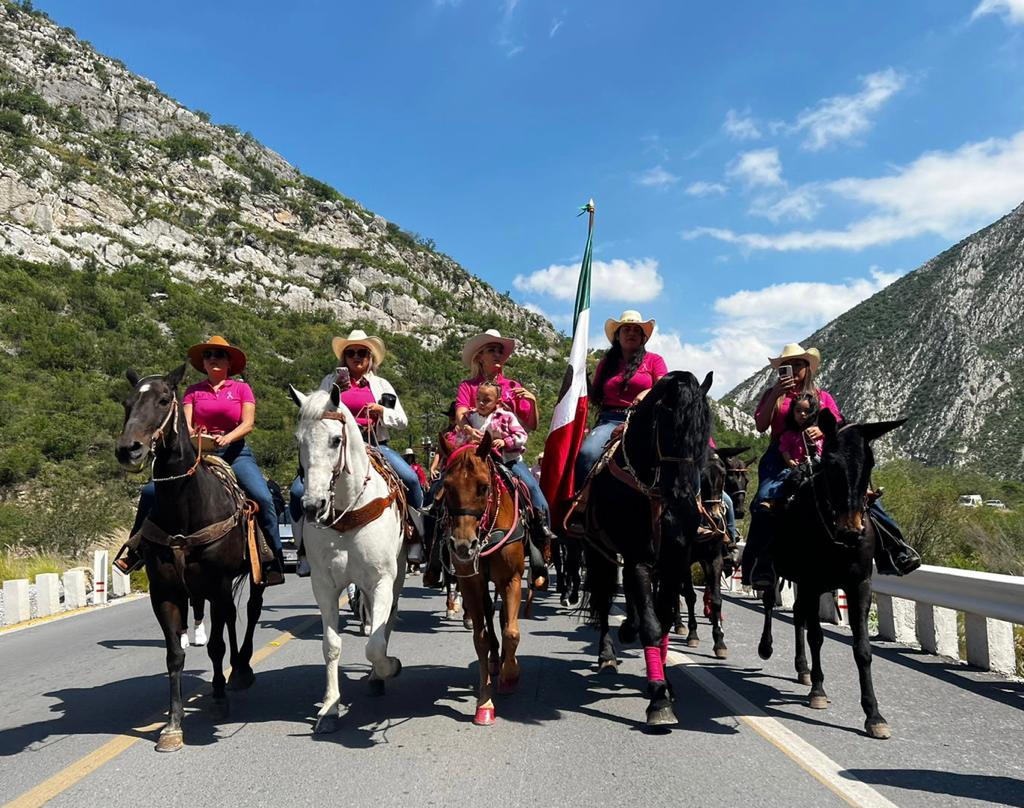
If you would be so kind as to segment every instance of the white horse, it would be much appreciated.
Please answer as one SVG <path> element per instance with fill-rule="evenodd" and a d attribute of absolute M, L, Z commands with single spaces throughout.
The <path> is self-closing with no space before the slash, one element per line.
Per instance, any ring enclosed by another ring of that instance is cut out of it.
<path fill-rule="evenodd" d="M 370 628 L 365 654 L 372 665 L 370 692 L 382 696 L 386 679 L 399 675 L 402 666 L 398 658 L 387 656 L 388 641 L 396 618 L 398 597 L 405 577 L 404 518 L 398 500 L 393 500 L 387 481 L 372 467 L 355 417 L 340 400 L 336 386 L 331 394 L 319 390 L 305 397 L 292 386 L 290 395 L 301 410 L 296 431 L 301 465 L 305 472 L 303 543 L 310 568 L 313 593 L 322 614 L 326 689 L 313 731 L 320 733 L 334 731 L 342 713 L 338 669 L 342 641 L 338 629 L 340 596 L 352 582 L 369 602 Z M 346 530 L 346 525 L 362 522 L 376 513 L 373 519 Z"/>

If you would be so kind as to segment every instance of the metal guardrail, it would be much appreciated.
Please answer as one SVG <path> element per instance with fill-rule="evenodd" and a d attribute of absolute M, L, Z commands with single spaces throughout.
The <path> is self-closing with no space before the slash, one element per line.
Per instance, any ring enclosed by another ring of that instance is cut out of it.
<path fill-rule="evenodd" d="M 972 571 L 924 565 L 906 577 L 875 576 L 871 579 L 874 592 L 969 613 L 998 620 L 1024 625 L 1024 577 Z"/>

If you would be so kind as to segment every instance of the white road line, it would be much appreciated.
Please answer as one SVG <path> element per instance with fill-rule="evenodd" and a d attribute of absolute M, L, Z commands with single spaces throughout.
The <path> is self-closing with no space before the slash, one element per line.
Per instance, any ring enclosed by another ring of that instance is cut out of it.
<path fill-rule="evenodd" d="M 895 804 L 865 783 L 854 778 L 840 765 L 778 721 L 770 717 L 752 703 L 702 667 L 697 660 L 677 651 L 669 651 L 666 662 L 677 667 L 703 689 L 729 709 L 737 719 L 766 739 L 817 780 L 851 805 L 860 808 L 898 808 Z"/>

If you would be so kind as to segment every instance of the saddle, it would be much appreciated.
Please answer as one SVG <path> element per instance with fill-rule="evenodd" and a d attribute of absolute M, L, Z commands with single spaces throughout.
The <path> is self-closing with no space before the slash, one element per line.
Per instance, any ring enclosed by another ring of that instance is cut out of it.
<path fill-rule="evenodd" d="M 379 518 L 387 508 L 396 505 L 403 516 L 403 526 L 406 544 L 420 542 L 423 531 L 422 524 L 413 515 L 413 509 L 408 505 L 406 490 L 404 484 L 379 451 L 369 445 L 366 449 L 371 466 L 384 480 L 388 489 L 387 496 L 377 498 L 358 508 L 342 514 L 336 518 L 331 514 L 333 520 L 328 526 L 340 533 L 348 532 L 364 526 Z"/>

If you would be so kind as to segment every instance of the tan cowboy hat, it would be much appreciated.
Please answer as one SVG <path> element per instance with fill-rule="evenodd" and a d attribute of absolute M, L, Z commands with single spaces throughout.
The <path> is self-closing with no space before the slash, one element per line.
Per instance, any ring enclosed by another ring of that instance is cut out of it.
<path fill-rule="evenodd" d="M 775 368 L 794 360 L 803 360 L 807 362 L 813 375 L 821 364 L 821 355 L 817 348 L 804 349 L 799 343 L 792 343 L 784 346 L 780 356 L 773 358 L 769 358 L 770 365 Z"/>
<path fill-rule="evenodd" d="M 196 344 L 188 350 L 187 355 L 192 366 L 201 373 L 206 373 L 203 362 L 203 352 L 207 350 L 220 349 L 225 351 L 229 358 L 229 375 L 236 375 L 241 373 L 245 368 L 247 361 L 245 353 L 240 349 L 231 345 L 226 339 L 219 335 L 213 335 L 207 342 Z"/>
<path fill-rule="evenodd" d="M 472 363 L 477 354 L 487 345 L 494 343 L 499 343 L 505 347 L 504 362 L 508 359 L 516 349 L 517 344 L 514 339 L 502 337 L 496 329 L 489 329 L 484 332 L 473 337 L 466 342 L 462 351 L 462 358 L 463 364 L 472 369 Z"/>
<path fill-rule="evenodd" d="M 626 310 L 621 315 L 619 319 L 609 318 L 605 324 L 605 334 L 610 343 L 614 344 L 615 332 L 624 324 L 639 324 L 645 335 L 645 341 L 650 339 L 655 326 L 655 320 L 652 319 L 644 321 L 640 313 L 635 310 Z"/>
<path fill-rule="evenodd" d="M 351 345 L 360 345 L 366 347 L 370 352 L 374 361 L 374 369 L 382 363 L 386 353 L 383 341 L 377 337 L 370 337 L 363 330 L 355 329 L 349 334 L 348 338 L 334 337 L 332 341 L 332 348 L 337 358 L 342 361 L 345 349 Z"/>

